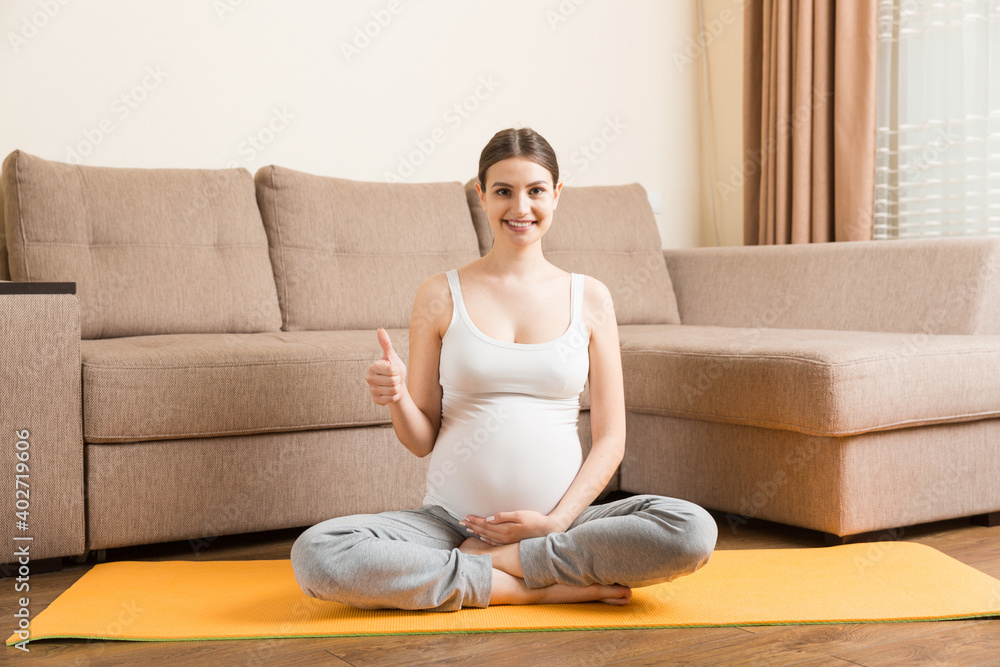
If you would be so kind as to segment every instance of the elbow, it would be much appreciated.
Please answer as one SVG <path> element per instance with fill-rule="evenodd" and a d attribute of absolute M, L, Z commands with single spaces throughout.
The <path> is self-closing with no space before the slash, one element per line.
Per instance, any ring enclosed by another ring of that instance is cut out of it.
<path fill-rule="evenodd" d="M 433 449 L 434 443 L 427 445 L 415 443 L 406 443 L 402 443 L 405 445 L 408 451 L 418 458 L 422 459 L 429 455 Z"/>

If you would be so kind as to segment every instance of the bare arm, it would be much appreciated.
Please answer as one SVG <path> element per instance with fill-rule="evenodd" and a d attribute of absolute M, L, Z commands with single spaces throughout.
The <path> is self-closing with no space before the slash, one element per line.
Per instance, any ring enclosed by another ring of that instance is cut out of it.
<path fill-rule="evenodd" d="M 372 364 L 366 378 L 371 388 L 374 401 L 380 405 L 388 405 L 394 429 L 399 440 L 416 456 L 423 457 L 431 452 L 436 441 L 441 421 L 441 388 L 439 380 L 439 363 L 441 343 L 436 317 L 441 312 L 442 300 L 449 298 L 441 293 L 442 284 L 447 289 L 443 274 L 425 280 L 418 289 L 411 315 L 409 334 L 409 370 L 393 350 L 387 333 L 380 329 L 378 334 L 384 353 L 383 358 Z"/>

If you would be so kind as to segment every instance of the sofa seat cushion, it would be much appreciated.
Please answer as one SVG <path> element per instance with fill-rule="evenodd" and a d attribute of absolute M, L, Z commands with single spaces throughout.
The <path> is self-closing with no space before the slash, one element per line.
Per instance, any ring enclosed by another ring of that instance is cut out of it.
<path fill-rule="evenodd" d="M 849 435 L 873 431 L 1000 416 L 1000 335 L 950 335 L 673 325 L 623 325 L 619 327 L 627 407 L 629 411 L 786 430 L 819 435 Z"/>
<path fill-rule="evenodd" d="M 373 330 L 316 331 L 246 334 L 193 334 L 161 335 L 81 341 L 84 406 L 84 442 L 107 443 L 246 434 L 369 425 L 391 425 L 388 409 L 373 402 L 365 377 L 370 365 L 383 354 Z M 388 329 L 395 351 L 408 364 L 408 329 Z M 581 409 L 589 409 L 589 380 L 581 396 Z"/>
<path fill-rule="evenodd" d="M 383 355 L 373 330 L 346 330 L 327 332 L 285 332 L 246 334 L 174 334 L 81 341 L 84 402 L 84 441 L 91 443 L 130 442 L 174 438 L 205 437 L 389 423 L 388 409 L 373 403 L 365 377 L 371 363 Z M 406 362 L 408 330 L 392 328 L 389 333 L 397 351 Z"/>

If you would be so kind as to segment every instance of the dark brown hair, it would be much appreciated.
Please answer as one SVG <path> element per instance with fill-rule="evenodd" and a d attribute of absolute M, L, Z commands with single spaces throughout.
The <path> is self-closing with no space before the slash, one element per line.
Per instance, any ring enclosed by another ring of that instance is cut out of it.
<path fill-rule="evenodd" d="M 553 186 L 558 183 L 559 171 L 555 153 L 550 144 L 539 134 L 530 128 L 509 128 L 497 132 L 484 148 L 480 156 L 478 178 L 481 189 L 486 190 L 486 173 L 489 167 L 502 160 L 514 157 L 521 157 L 536 163 L 545 168 L 552 174 Z"/>

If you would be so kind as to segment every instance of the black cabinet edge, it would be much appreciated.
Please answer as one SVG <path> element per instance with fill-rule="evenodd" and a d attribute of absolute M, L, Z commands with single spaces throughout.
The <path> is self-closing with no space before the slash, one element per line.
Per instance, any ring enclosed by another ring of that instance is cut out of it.
<path fill-rule="evenodd" d="M 76 282 L 0 282 L 0 296 L 5 295 L 39 295 L 62 294 L 76 294 Z"/>

